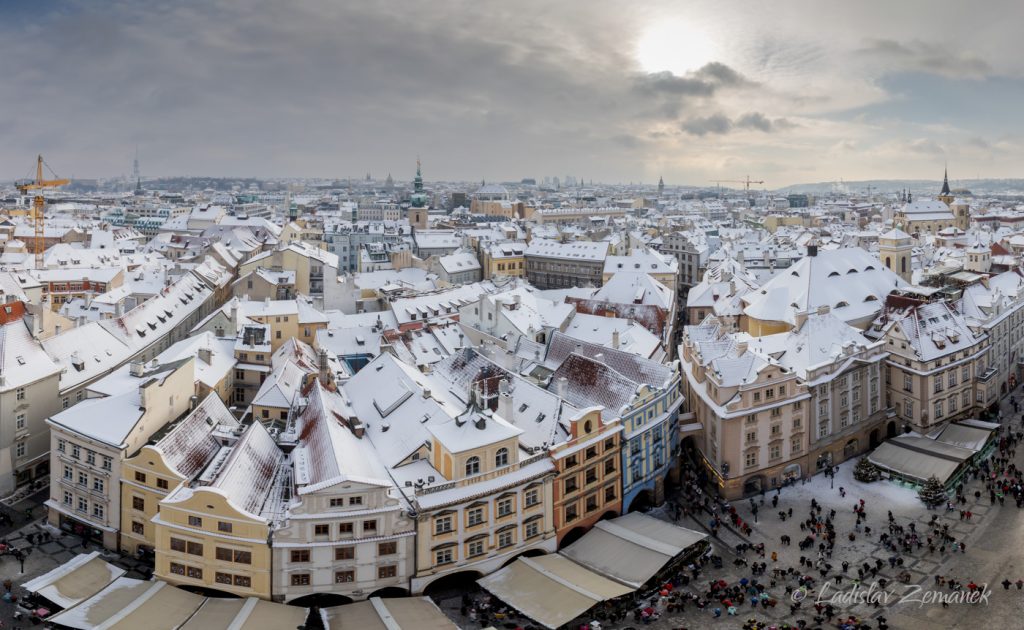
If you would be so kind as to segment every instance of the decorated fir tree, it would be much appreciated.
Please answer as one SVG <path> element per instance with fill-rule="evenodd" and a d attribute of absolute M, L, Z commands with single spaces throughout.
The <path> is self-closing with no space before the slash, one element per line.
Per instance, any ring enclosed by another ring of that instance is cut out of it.
<path fill-rule="evenodd" d="M 879 468 L 866 457 L 862 457 L 856 465 L 853 471 L 853 475 L 856 480 L 861 482 L 868 483 L 873 482 L 879 479 L 881 475 Z"/>
<path fill-rule="evenodd" d="M 919 497 L 927 506 L 935 506 L 944 503 L 948 498 L 945 488 L 936 476 L 932 476 L 927 479 L 918 492 Z"/>

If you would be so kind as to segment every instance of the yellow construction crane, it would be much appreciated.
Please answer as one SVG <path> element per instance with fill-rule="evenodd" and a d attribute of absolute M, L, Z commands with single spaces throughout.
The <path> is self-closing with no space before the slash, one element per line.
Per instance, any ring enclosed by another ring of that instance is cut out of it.
<path fill-rule="evenodd" d="M 45 248 L 44 229 L 44 214 L 45 200 L 42 191 L 47 188 L 62 186 L 70 183 L 69 179 L 55 179 L 47 180 L 43 179 L 43 171 L 44 161 L 42 155 L 38 155 L 37 160 L 35 180 L 28 179 L 16 181 L 15 185 L 21 193 L 26 194 L 30 191 L 37 191 L 33 199 L 32 214 L 34 225 L 34 241 L 33 245 L 35 257 L 35 266 L 38 270 L 43 268 L 43 256 Z"/>

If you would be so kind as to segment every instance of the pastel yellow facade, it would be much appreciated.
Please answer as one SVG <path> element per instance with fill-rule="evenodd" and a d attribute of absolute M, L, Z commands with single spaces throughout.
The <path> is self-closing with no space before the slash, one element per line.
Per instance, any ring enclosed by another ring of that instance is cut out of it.
<path fill-rule="evenodd" d="M 140 547 L 151 552 L 156 546 L 156 531 L 152 520 L 159 510 L 159 503 L 184 480 L 180 475 L 165 464 L 162 454 L 151 446 L 146 445 L 135 456 L 128 459 L 122 464 L 121 495 L 121 551 L 134 555 Z"/>
<path fill-rule="evenodd" d="M 174 502 L 165 501 L 160 505 L 159 514 L 154 520 L 156 531 L 156 552 L 154 576 L 176 585 L 227 592 L 243 597 L 253 596 L 267 599 L 271 597 L 271 554 L 268 523 L 237 510 L 217 488 L 203 487 L 193 490 L 187 498 Z"/>

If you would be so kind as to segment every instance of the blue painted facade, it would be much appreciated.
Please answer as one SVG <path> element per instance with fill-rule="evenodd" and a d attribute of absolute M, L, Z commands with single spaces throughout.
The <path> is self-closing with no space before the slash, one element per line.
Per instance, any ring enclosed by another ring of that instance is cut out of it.
<path fill-rule="evenodd" d="M 666 389 L 658 389 L 645 386 L 639 390 L 635 399 L 622 415 L 624 429 L 622 449 L 623 512 L 628 511 L 630 504 L 643 490 L 650 490 L 653 496 L 658 480 L 666 476 L 672 464 L 679 445 L 678 414 L 682 399 L 678 373 Z"/>

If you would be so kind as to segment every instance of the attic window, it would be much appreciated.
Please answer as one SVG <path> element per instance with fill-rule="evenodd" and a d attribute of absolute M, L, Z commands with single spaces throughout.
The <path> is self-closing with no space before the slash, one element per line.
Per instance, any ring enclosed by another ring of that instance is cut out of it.
<path fill-rule="evenodd" d="M 876 269 L 872 266 L 872 265 L 868 265 L 865 269 L 865 271 L 871 271 Z"/>
<path fill-rule="evenodd" d="M 835 308 L 840 308 L 845 307 L 850 305 L 845 301 L 841 301 L 837 303 L 836 302 Z"/>
<path fill-rule="evenodd" d="M 524 403 L 519 407 L 518 412 L 520 413 L 524 412 L 528 407 L 528 403 Z"/>
<path fill-rule="evenodd" d="M 149 321 L 147 324 L 151 330 L 155 330 L 157 327 L 156 323 Z"/>
<path fill-rule="evenodd" d="M 829 272 L 828 277 L 836 277 L 840 275 L 838 272 L 834 271 L 830 273 Z"/>
<path fill-rule="evenodd" d="M 146 333 L 145 329 L 141 327 L 140 327 L 136 329 L 137 334 L 141 337 L 145 337 Z"/>
<path fill-rule="evenodd" d="M 23 356 L 20 355 L 16 357 L 16 359 L 19 365 L 23 365 L 27 364 Z"/>
<path fill-rule="evenodd" d="M 543 421 L 546 417 L 546 413 L 539 413 L 537 417 L 536 422 L 539 423 Z"/>
<path fill-rule="evenodd" d="M 84 370 L 84 362 L 80 359 L 72 359 L 72 365 L 76 370 L 80 372 Z"/>

